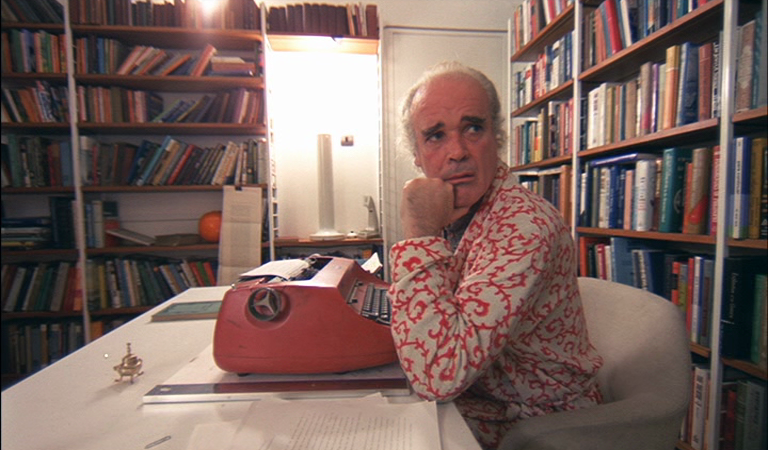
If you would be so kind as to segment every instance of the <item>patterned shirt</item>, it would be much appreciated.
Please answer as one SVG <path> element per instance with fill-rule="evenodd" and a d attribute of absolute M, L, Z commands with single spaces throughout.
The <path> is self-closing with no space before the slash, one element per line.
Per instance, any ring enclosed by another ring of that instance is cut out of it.
<path fill-rule="evenodd" d="M 393 281 L 389 293 L 393 308 L 392 331 L 400 362 L 417 395 L 428 400 L 453 400 L 484 448 L 495 448 L 506 431 L 518 420 L 551 412 L 575 409 L 599 403 L 601 399 L 595 376 L 603 362 L 588 338 L 577 282 L 575 248 L 568 229 L 557 210 L 547 201 L 517 184 L 507 166 L 500 162 L 491 188 L 482 200 L 455 251 L 446 238 L 435 236 L 407 239 L 394 244 L 390 253 Z"/>

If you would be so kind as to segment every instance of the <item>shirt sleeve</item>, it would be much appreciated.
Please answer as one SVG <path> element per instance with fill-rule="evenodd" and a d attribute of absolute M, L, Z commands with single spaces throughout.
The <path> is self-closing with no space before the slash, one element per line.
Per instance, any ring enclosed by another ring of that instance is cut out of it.
<path fill-rule="evenodd" d="M 492 363 L 511 339 L 521 330 L 520 321 L 527 316 L 539 297 L 547 275 L 551 244 L 540 235 L 537 239 L 515 227 L 499 226 L 474 243 L 463 267 L 458 267 L 460 257 L 454 256 L 447 240 L 437 237 L 425 237 L 401 241 L 392 247 L 393 283 L 389 290 L 393 308 L 392 333 L 401 363 L 416 393 L 424 398 L 432 400 L 451 400 L 466 390 Z"/>

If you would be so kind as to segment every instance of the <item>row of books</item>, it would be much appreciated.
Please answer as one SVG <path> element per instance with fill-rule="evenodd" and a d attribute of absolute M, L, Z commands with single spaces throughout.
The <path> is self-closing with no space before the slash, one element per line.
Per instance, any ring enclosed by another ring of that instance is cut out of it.
<path fill-rule="evenodd" d="M 15 250 L 33 248 L 39 248 L 50 245 L 52 240 L 52 229 L 49 217 L 41 217 L 18 219 L 4 217 L 2 220 L 2 228 L 0 232 L 2 239 L 2 249 Z"/>
<path fill-rule="evenodd" d="M 731 256 L 726 258 L 724 263 L 723 298 L 721 321 L 721 353 L 723 357 L 747 361 L 764 370 L 768 370 L 768 329 L 766 309 L 766 301 L 768 294 L 766 262 L 763 257 Z"/>
<path fill-rule="evenodd" d="M 597 237 L 583 236 L 579 238 L 580 256 L 580 275 L 609 280 L 652 292 L 673 302 L 680 308 L 686 318 L 686 326 L 692 342 L 705 346 L 710 346 L 714 272 L 713 257 L 706 255 L 697 255 L 657 248 L 642 241 L 619 237 Z"/>
<path fill-rule="evenodd" d="M 83 346 L 84 342 L 83 323 L 80 317 L 74 316 L 71 320 L 35 323 L 24 323 L 14 322 L 4 323 L 1 329 L 0 342 L 2 369 L 2 374 L 25 374 L 34 372 L 50 365 Z"/>
<path fill-rule="evenodd" d="M 75 262 L 69 261 L 59 261 L 57 262 L 45 262 L 25 264 L 6 264 L 2 266 L 2 311 L 7 312 L 21 312 L 44 311 L 61 312 L 82 311 L 82 297 L 80 293 L 79 279 Z"/>
<path fill-rule="evenodd" d="M 44 30 L 31 31 L 26 29 L 12 29 L 1 33 L 0 40 L 2 55 L 0 61 L 3 73 L 66 73 L 66 47 L 64 35 L 51 33 Z"/>
<path fill-rule="evenodd" d="M 212 147 L 203 147 L 168 136 L 160 143 L 144 140 L 138 146 L 130 143 L 101 143 L 90 137 L 81 136 L 80 148 L 82 168 L 83 186 L 133 186 L 191 185 L 258 184 L 267 183 L 269 165 L 265 140 L 261 138 L 252 138 L 239 143 L 232 142 L 220 143 Z"/>
<path fill-rule="evenodd" d="M 540 31 L 563 13 L 567 8 L 573 4 L 573 0 L 524 0 L 514 8 L 512 17 L 513 27 L 512 39 L 514 52 L 518 52 L 527 44 L 538 35 Z"/>
<path fill-rule="evenodd" d="M 3 183 L 2 187 L 36 187 L 59 186 L 73 186 L 72 155 L 69 141 L 53 139 L 37 136 L 21 136 L 10 133 L 7 137 L 7 143 L 3 143 L 1 147 Z"/>
<path fill-rule="evenodd" d="M 565 220 L 570 220 L 571 204 L 570 200 L 572 171 L 570 165 L 563 165 L 563 166 L 551 169 L 538 169 L 516 172 L 521 185 L 543 197 L 555 206 L 561 213 Z"/>
<path fill-rule="evenodd" d="M 78 113 L 80 122 L 105 123 L 145 123 L 152 122 L 175 123 L 217 123 L 258 124 L 263 123 L 263 92 L 249 90 L 242 88 L 202 95 L 196 99 L 180 98 L 167 105 L 161 96 L 152 91 L 134 90 L 117 87 L 87 86 L 77 86 Z"/>
<path fill-rule="evenodd" d="M 56 0 L 0 0 L 0 4 L 2 12 L 2 21 L 6 21 L 30 23 L 45 23 L 62 24 L 64 20 L 64 12 L 63 5 Z"/>
<path fill-rule="evenodd" d="M 768 239 L 768 137 L 754 138 L 746 136 L 741 136 L 734 139 L 734 161 L 732 181 L 728 191 L 732 198 L 727 216 L 729 220 L 727 232 L 728 236 L 735 239 Z"/>
<path fill-rule="evenodd" d="M 48 196 L 50 214 L 46 216 L 2 217 L 2 248 L 10 250 L 21 250 L 39 248 L 47 248 L 70 249 L 74 248 L 75 237 L 73 213 L 73 197 L 65 196 Z"/>
<path fill-rule="evenodd" d="M 766 381 L 753 379 L 737 373 L 726 373 L 721 386 L 719 415 L 720 419 L 719 450 L 764 449 L 768 433 L 765 426 L 766 418 Z M 711 370 L 706 364 L 692 364 L 692 390 L 691 401 L 687 416 L 681 428 L 680 439 L 696 450 L 706 449 L 706 435 L 709 424 L 709 398 L 712 387 Z"/>
<path fill-rule="evenodd" d="M 632 153 L 589 161 L 581 175 L 580 207 L 579 220 L 580 226 L 622 229 L 640 231 L 657 231 L 674 233 L 699 234 L 714 233 L 716 224 L 710 223 L 715 216 L 716 206 L 712 206 L 712 199 L 717 197 L 714 183 L 709 183 L 719 164 L 719 146 L 691 148 L 676 147 L 665 149 L 662 156 L 651 153 Z"/>
<path fill-rule="evenodd" d="M 2 114 L 1 118 L 2 122 L 30 123 L 65 123 L 69 121 L 68 91 L 67 86 L 52 86 L 46 81 L 36 80 L 35 85 L 23 88 L 2 88 Z"/>
<path fill-rule="evenodd" d="M 119 214 L 119 210 L 117 201 L 111 200 L 93 199 L 84 202 L 84 209 L 86 233 L 85 232 L 86 246 L 89 248 L 96 248 L 113 247 L 118 245 L 119 241 L 117 237 L 108 234 L 108 230 L 118 229 L 120 227 Z"/>
<path fill-rule="evenodd" d="M 696 1 L 660 0 L 605 0 L 594 9 L 586 9 L 583 23 L 582 42 L 582 71 L 600 63 L 623 49 L 628 47 L 707 2 L 702 0 Z"/>
<path fill-rule="evenodd" d="M 756 18 L 749 21 L 739 27 L 738 36 L 736 83 L 735 112 L 739 112 L 768 105 L 768 30 L 766 30 L 766 7 L 763 1 L 763 6 L 757 14 Z"/>
<path fill-rule="evenodd" d="M 176 260 L 163 258 L 131 256 L 123 258 L 89 258 L 86 263 L 87 279 L 86 294 L 87 302 L 90 312 L 105 309 L 156 305 L 192 287 L 216 286 L 217 262 L 208 258 L 193 258 Z"/>
<path fill-rule="evenodd" d="M 719 40 L 698 46 L 688 43 L 672 46 L 667 49 L 665 63 L 647 62 L 641 65 L 639 75 L 625 82 L 605 82 L 587 93 L 587 148 L 593 148 L 719 116 L 719 73 L 720 61 Z"/>
<path fill-rule="evenodd" d="M 714 258 L 709 255 L 701 255 L 655 247 L 644 241 L 620 237 L 605 237 L 583 236 L 579 238 L 580 255 L 579 268 L 581 275 L 604 279 L 632 286 L 652 292 L 669 300 L 679 307 L 684 315 L 691 342 L 707 347 L 711 347 L 712 325 L 711 321 L 714 295 Z M 763 258 L 740 256 L 725 257 L 720 327 L 721 333 L 721 350 L 724 357 L 750 362 L 764 370 L 768 367 L 768 316 L 766 312 L 766 262 Z"/>
<path fill-rule="evenodd" d="M 208 5 L 204 2 L 175 0 L 163 2 L 120 0 L 68 0 L 72 24 L 107 25 L 146 26 L 221 29 L 239 29 L 256 30 L 260 29 L 261 17 L 259 4 L 253 0 L 229 0 Z"/>
<path fill-rule="evenodd" d="M 513 150 L 512 159 L 512 165 L 522 165 L 571 154 L 573 145 L 572 139 L 573 123 L 573 98 L 566 100 L 548 102 L 546 106 L 540 109 L 536 118 L 527 118 L 514 124 L 513 132 L 511 137 Z"/>
<path fill-rule="evenodd" d="M 217 49 L 211 44 L 207 44 L 198 54 L 182 53 L 145 45 L 136 45 L 127 53 L 116 68 L 110 67 L 111 73 L 119 75 L 126 75 L 130 74 L 163 76 L 168 75 L 182 75 L 198 77 L 210 72 L 209 67 L 216 57 Z M 231 57 L 230 59 L 236 59 L 240 62 L 246 63 L 241 57 Z M 253 73 L 256 69 L 256 64 L 251 61 Z M 97 57 L 97 61 L 103 59 Z"/>
<path fill-rule="evenodd" d="M 290 4 L 282 6 L 269 6 L 267 18 L 267 25 L 269 32 L 299 33 L 317 35 L 370 37 L 379 38 L 379 33 L 377 5 L 358 3 L 340 5 L 305 3 Z"/>
<path fill-rule="evenodd" d="M 514 103 L 516 108 L 520 108 L 562 85 L 572 79 L 572 32 L 568 32 L 548 46 L 537 56 L 535 61 L 527 64 L 513 74 Z"/>

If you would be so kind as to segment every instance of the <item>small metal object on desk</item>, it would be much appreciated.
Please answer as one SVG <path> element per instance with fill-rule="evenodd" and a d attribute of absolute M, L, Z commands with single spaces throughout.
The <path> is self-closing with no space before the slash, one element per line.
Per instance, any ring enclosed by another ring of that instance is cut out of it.
<path fill-rule="evenodd" d="M 126 376 L 130 378 L 130 383 L 133 384 L 134 378 L 143 374 L 142 368 L 143 360 L 134 354 L 131 353 L 131 344 L 127 342 L 127 354 L 122 359 L 121 363 L 114 366 L 114 370 L 121 376 L 114 381 L 119 382 Z"/>

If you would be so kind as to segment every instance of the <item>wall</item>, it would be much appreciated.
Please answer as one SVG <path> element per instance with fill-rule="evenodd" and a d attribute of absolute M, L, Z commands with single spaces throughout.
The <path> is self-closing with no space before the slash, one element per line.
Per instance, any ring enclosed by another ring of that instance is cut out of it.
<path fill-rule="evenodd" d="M 267 61 L 268 83 L 270 91 L 269 112 L 274 134 L 273 145 L 277 184 L 279 235 L 305 238 L 319 230 L 317 147 L 317 134 L 330 134 L 332 143 L 335 220 L 335 230 L 344 233 L 365 229 L 367 222 L 367 211 L 363 205 L 363 195 L 378 197 L 379 107 L 378 80 L 378 61 L 376 55 L 356 55 L 332 53 L 272 52 Z M 354 146 L 341 146 L 341 138 L 347 135 L 354 136 Z"/>
<path fill-rule="evenodd" d="M 305 238 L 318 230 L 317 181 L 317 133 L 328 133 L 332 135 L 334 157 L 335 217 L 336 230 L 345 233 L 366 228 L 368 211 L 363 207 L 363 195 L 373 195 L 379 213 L 382 206 L 379 202 L 379 157 L 381 109 L 380 101 L 381 87 L 380 73 L 388 69 L 378 67 L 379 61 L 375 56 L 297 53 L 293 52 L 273 52 L 267 61 L 268 81 L 271 92 L 269 108 L 274 132 L 274 154 L 277 174 L 279 235 Z M 432 0 L 383 0 L 372 2 L 378 5 L 380 27 L 403 27 L 484 30 L 505 30 L 515 2 L 499 0 L 484 1 Z M 342 136 L 354 135 L 355 145 L 351 147 L 339 146 Z M 265 2 L 269 5 L 293 4 L 288 2 Z M 323 3 L 347 4 L 347 1 L 328 1 Z M 504 67 L 506 62 L 500 57 L 498 64 Z"/>

